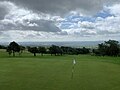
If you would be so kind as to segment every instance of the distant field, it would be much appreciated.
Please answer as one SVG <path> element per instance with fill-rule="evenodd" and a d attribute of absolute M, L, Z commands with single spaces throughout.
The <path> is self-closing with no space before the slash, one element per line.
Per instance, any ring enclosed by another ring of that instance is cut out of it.
<path fill-rule="evenodd" d="M 73 55 L 53 56 L 47 55 L 43 56 L 37 55 L 39 56 L 35 57 L 31 54 L 27 52 L 23 53 L 21 56 L 17 55 L 16 57 L 9 56 L 5 51 L 6 50 L 0 50 L 0 90 L 120 90 L 120 57 L 104 57 L 85 55 Z M 77 64 L 76 62 L 75 68 L 74 75 L 73 79 L 71 79 L 72 61 L 75 57 Z"/>

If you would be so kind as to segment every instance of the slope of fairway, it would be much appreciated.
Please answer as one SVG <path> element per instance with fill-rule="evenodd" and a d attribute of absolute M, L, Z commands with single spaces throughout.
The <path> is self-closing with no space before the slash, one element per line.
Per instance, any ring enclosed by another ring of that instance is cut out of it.
<path fill-rule="evenodd" d="M 99 57 L 87 55 L 69 56 L 49 56 L 51 55 L 39 56 L 35 57 L 31 56 L 11 57 L 8 56 L 4 57 L 5 54 L 1 54 L 0 61 L 0 90 L 120 90 L 120 59 L 119 57 L 115 58 L 116 57 Z M 74 71 L 73 79 L 71 79 L 72 61 L 73 58 L 75 58 L 77 63 L 76 63 Z"/>

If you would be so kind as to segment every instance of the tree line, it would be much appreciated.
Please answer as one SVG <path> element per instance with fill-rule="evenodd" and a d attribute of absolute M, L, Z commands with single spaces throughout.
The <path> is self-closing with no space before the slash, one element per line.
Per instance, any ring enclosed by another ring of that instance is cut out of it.
<path fill-rule="evenodd" d="M 60 46 L 52 45 L 51 46 L 46 48 L 47 47 L 42 46 L 34 47 L 29 46 L 25 47 L 20 45 L 14 41 L 12 42 L 10 42 L 10 43 L 7 47 L 3 46 L 0 45 L 0 49 L 6 49 L 6 50 L 10 56 L 12 54 L 14 57 L 16 52 L 20 54 L 23 53 L 24 50 L 26 50 L 31 53 L 35 56 L 38 54 L 41 54 L 42 57 L 44 54 L 51 54 L 51 56 L 53 55 L 58 56 L 66 54 L 72 55 L 85 54 L 89 54 L 93 53 L 94 55 L 103 56 L 120 56 L 120 46 L 118 41 L 114 40 L 108 40 L 110 41 L 106 41 L 102 43 L 98 44 L 98 47 L 93 49 L 84 47 L 80 48 L 76 48 L 64 46 Z"/>
<path fill-rule="evenodd" d="M 62 46 L 51 45 L 51 46 L 47 48 L 43 46 L 33 47 L 29 46 L 25 47 L 20 45 L 14 41 L 13 42 L 9 42 L 11 43 L 6 47 L 6 51 L 7 51 L 9 55 L 11 55 L 15 56 L 15 53 L 19 53 L 20 54 L 25 50 L 26 50 L 31 53 L 35 56 L 38 54 L 41 54 L 42 57 L 44 54 L 51 54 L 52 57 L 52 55 L 59 56 L 65 54 L 75 55 L 82 54 L 86 54 L 90 53 L 88 48 L 82 47 L 84 48 L 74 48 L 70 47 Z"/>
<path fill-rule="evenodd" d="M 114 40 L 110 40 L 108 41 L 103 42 L 105 43 L 98 44 L 98 48 L 97 49 L 93 49 L 93 53 L 95 53 L 95 55 L 104 56 L 120 56 L 120 46 L 118 41 Z"/>

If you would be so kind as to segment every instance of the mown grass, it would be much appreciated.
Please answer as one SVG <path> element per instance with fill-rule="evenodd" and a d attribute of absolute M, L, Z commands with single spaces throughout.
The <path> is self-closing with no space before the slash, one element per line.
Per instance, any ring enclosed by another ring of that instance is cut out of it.
<path fill-rule="evenodd" d="M 20 56 L 19 57 L 18 53 L 16 57 L 9 56 L 4 50 L 1 50 L 0 53 L 0 90 L 120 90 L 120 57 L 104 57 L 85 55 L 72 55 L 54 56 L 46 55 L 42 56 L 38 55 L 39 56 L 35 57 L 31 54 L 27 52 L 24 53 Z M 72 61 L 75 57 L 77 63 L 76 63 L 74 71 L 74 75 L 73 79 L 71 79 Z"/>

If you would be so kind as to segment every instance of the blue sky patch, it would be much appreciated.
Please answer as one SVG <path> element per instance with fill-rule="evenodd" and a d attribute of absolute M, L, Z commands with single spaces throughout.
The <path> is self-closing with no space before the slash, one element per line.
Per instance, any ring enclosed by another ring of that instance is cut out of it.
<path fill-rule="evenodd" d="M 108 11 L 104 10 L 100 12 L 95 15 L 95 17 L 107 18 L 108 17 L 112 16 L 114 15 L 110 14 L 109 9 Z"/>

